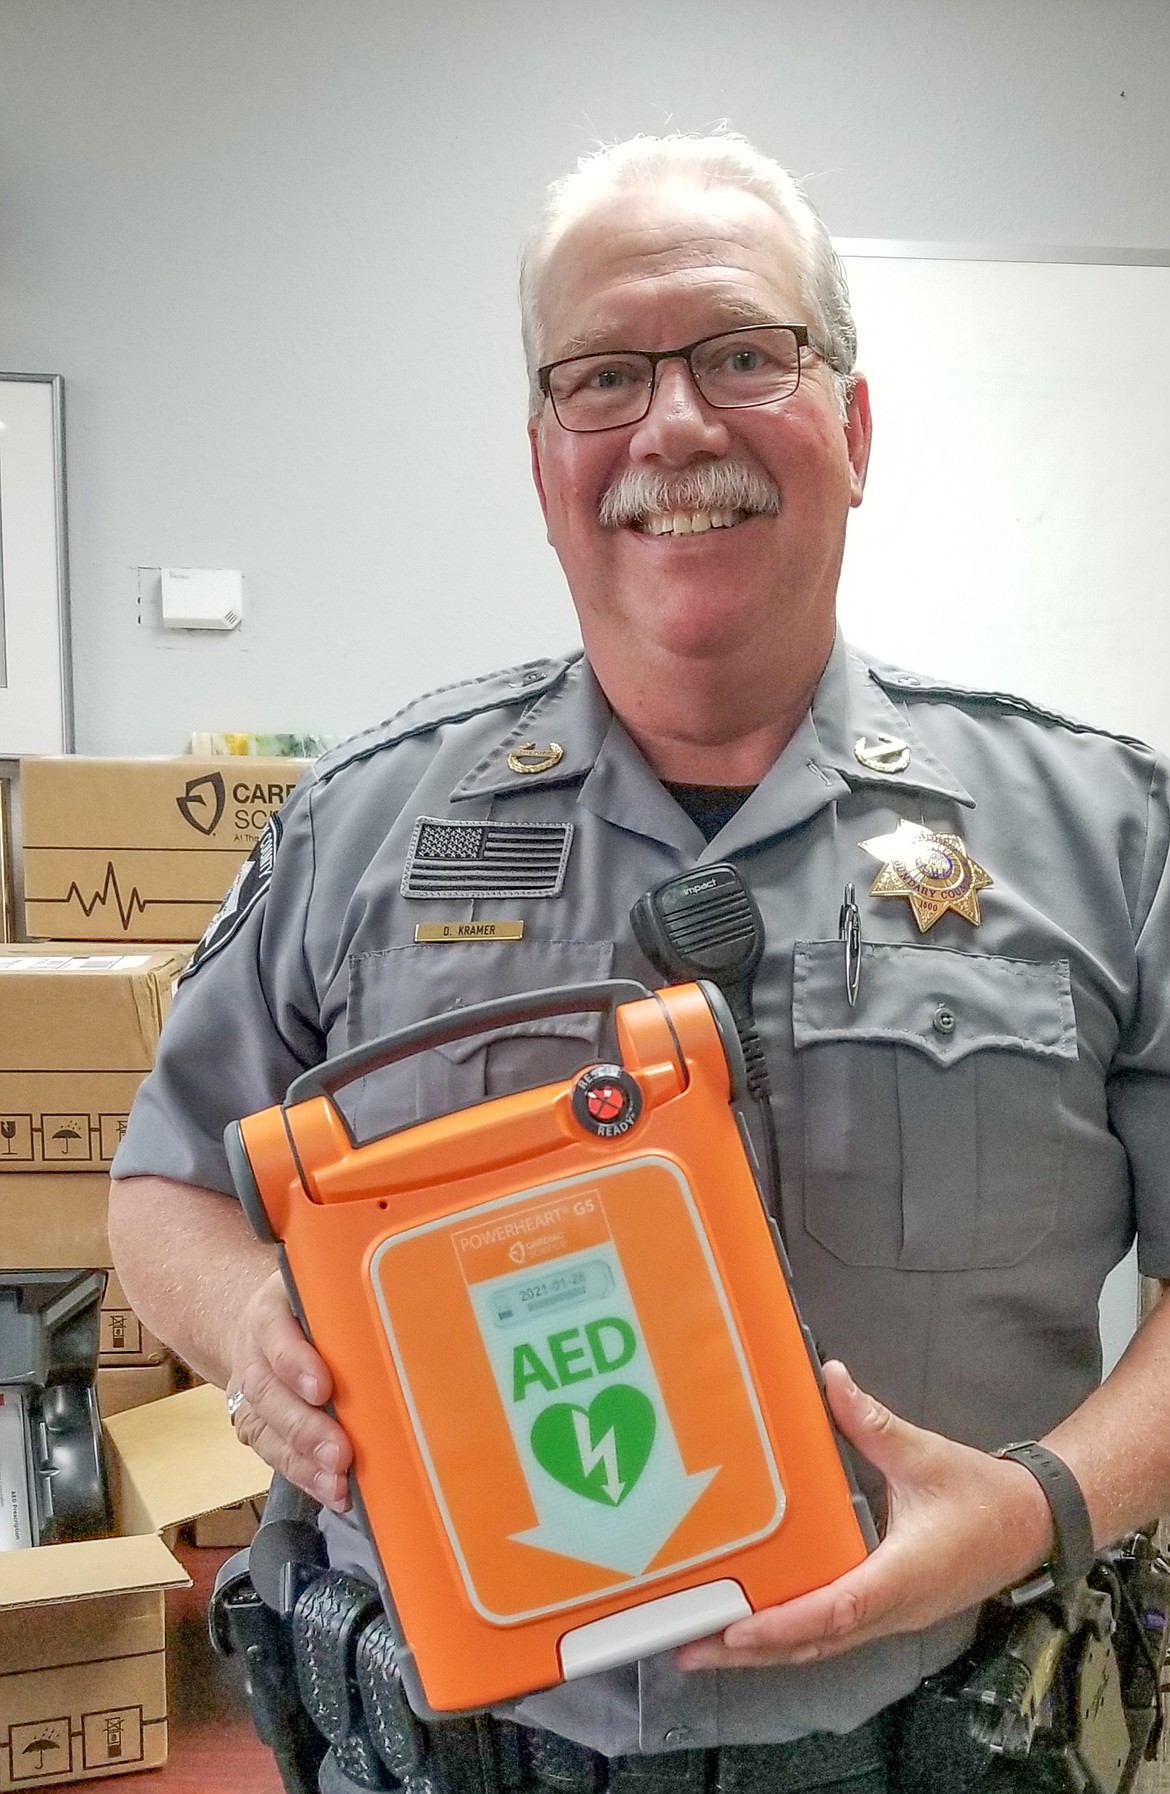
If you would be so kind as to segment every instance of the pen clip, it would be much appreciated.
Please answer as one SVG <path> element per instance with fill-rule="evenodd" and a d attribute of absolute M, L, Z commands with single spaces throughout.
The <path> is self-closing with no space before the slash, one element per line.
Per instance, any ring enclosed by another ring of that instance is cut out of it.
<path fill-rule="evenodd" d="M 860 980 L 861 962 L 861 916 L 856 901 L 854 884 L 850 882 L 845 885 L 844 897 L 839 916 L 839 938 L 844 945 L 846 996 L 851 1009 L 856 1004 Z"/>

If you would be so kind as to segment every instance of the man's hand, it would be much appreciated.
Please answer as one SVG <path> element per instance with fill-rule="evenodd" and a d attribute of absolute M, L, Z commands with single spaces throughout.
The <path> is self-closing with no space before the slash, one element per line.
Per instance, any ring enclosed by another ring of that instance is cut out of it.
<path fill-rule="evenodd" d="M 237 1435 L 282 1476 L 337 1513 L 351 1506 L 345 1474 L 353 1458 L 345 1431 L 323 1410 L 333 1391 L 328 1367 L 307 1339 L 290 1308 L 279 1272 L 273 1272 L 249 1300 L 233 1342 L 229 1389 L 242 1392 L 244 1399 L 234 1420 Z"/>
<path fill-rule="evenodd" d="M 329 1371 L 295 1319 L 284 1290 L 273 1249 L 256 1238 L 237 1201 L 223 1193 L 162 1178 L 138 1177 L 111 1184 L 109 1235 L 121 1279 L 134 1308 L 150 1329 L 207 1380 L 245 1397 L 234 1418 L 238 1436 L 280 1474 L 337 1512 L 350 1506 L 345 1476 L 353 1454 L 344 1431 L 322 1408 L 333 1392 Z"/>
<path fill-rule="evenodd" d="M 884 1635 L 917 1630 L 973 1606 L 1033 1571 L 1052 1547 L 1051 1517 L 1043 1495 L 1029 1471 L 1009 1460 L 1000 1460 L 905 1422 L 854 1385 L 843 1365 L 830 1361 L 824 1371 L 829 1406 L 841 1434 L 882 1473 L 888 1485 L 889 1519 L 885 1538 L 863 1564 L 823 1588 L 734 1622 L 723 1634 L 681 1647 L 675 1659 L 683 1669 L 751 1667 L 804 1663 L 835 1656 Z"/>

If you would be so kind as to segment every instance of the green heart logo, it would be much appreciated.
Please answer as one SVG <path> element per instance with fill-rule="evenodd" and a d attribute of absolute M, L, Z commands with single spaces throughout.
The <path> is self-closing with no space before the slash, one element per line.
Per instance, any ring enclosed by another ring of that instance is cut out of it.
<path fill-rule="evenodd" d="M 656 1432 L 656 1409 L 644 1393 L 630 1385 L 610 1384 L 594 1398 L 588 1409 L 566 1402 L 550 1404 L 537 1416 L 530 1433 L 531 1450 L 542 1467 L 564 1487 L 603 1505 L 617 1507 L 638 1481 L 648 1460 Z"/>

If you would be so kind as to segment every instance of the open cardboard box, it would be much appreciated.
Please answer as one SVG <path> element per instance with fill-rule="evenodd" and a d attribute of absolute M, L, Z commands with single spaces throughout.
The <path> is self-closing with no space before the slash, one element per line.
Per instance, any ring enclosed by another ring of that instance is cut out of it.
<path fill-rule="evenodd" d="M 100 1413 L 107 1419 L 126 1410 L 161 1400 L 188 1384 L 180 1383 L 178 1362 L 169 1355 L 163 1363 L 144 1365 L 135 1364 L 104 1367 L 99 1360 L 96 1383 Z M 194 1541 L 197 1545 L 209 1542 L 199 1536 L 198 1522 Z"/>
<path fill-rule="evenodd" d="M 220 1389 L 207 1384 L 114 1416 L 104 1423 L 119 1536 L 0 1554 L 0 1789 L 20 1789 L 156 1767 L 167 1759 L 164 1590 L 189 1584 L 188 1574 L 159 1537 L 165 1529 L 263 1493 L 271 1477 L 267 1465 L 234 1437 Z"/>

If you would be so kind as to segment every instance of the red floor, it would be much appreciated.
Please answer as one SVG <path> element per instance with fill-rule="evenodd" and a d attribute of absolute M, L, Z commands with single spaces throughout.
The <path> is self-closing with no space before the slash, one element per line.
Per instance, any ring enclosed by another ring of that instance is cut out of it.
<path fill-rule="evenodd" d="M 73 1783 L 94 1794 L 99 1790 L 146 1794 L 283 1794 L 283 1786 L 274 1761 L 253 1730 L 234 1669 L 212 1652 L 206 1629 L 206 1604 L 219 1565 L 233 1552 L 220 1549 L 198 1549 L 181 1543 L 177 1553 L 194 1579 L 194 1587 L 167 1593 L 168 1638 L 169 1752 L 167 1764 L 159 1769 Z"/>

